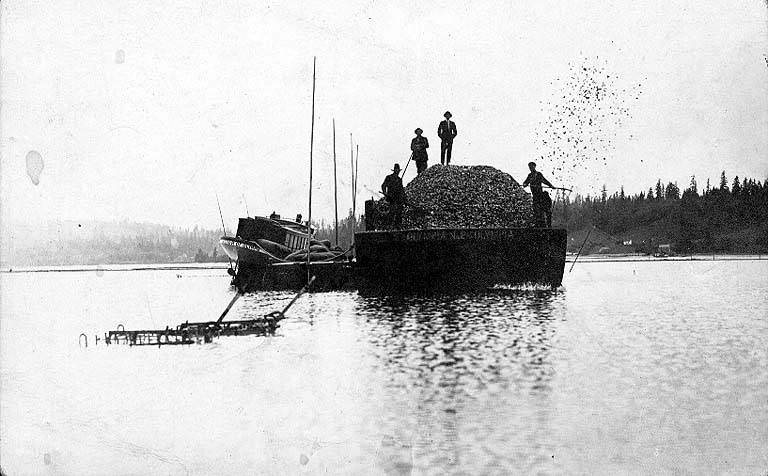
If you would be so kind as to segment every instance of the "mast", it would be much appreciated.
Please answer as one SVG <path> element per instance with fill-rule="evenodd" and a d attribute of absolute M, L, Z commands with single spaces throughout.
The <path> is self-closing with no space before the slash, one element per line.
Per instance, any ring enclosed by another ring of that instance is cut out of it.
<path fill-rule="evenodd" d="M 312 187 L 313 165 L 313 153 L 314 131 L 315 109 L 315 91 L 316 69 L 316 55 L 313 59 L 313 70 L 312 93 L 312 110 L 311 127 L 310 150 L 310 164 L 309 187 L 309 202 L 308 211 L 307 234 L 307 282 L 309 282 L 310 276 L 310 270 L 309 266 L 310 262 L 311 223 L 312 209 Z"/>
<path fill-rule="evenodd" d="M 355 178 L 354 155 L 354 149 L 352 133 L 350 133 L 350 152 L 351 174 L 352 196 L 352 215 L 354 219 L 356 212 L 356 208 L 355 185 Z"/>
<path fill-rule="evenodd" d="M 354 186 L 355 202 L 356 204 L 356 200 L 358 187 L 357 188 L 358 182 L 358 170 L 359 148 L 359 144 L 356 144 L 356 152 L 354 170 Z"/>
<path fill-rule="evenodd" d="M 337 187 L 337 171 L 336 148 L 336 142 L 335 121 L 335 117 L 333 120 L 333 148 L 334 182 L 334 200 L 335 222 L 335 230 L 336 246 L 340 245 L 339 244 L 339 235 L 338 210 Z"/>

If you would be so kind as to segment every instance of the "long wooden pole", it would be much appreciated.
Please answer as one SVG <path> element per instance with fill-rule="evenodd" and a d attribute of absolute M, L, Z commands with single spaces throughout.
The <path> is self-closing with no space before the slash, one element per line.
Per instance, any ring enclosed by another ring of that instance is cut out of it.
<path fill-rule="evenodd" d="M 352 133 L 350 133 L 350 152 L 351 174 L 352 196 L 352 214 L 354 219 L 356 213 L 356 208 L 355 185 L 354 159 L 354 149 Z"/>
<path fill-rule="evenodd" d="M 308 211 L 307 234 L 307 282 L 310 282 L 310 263 L 311 229 L 312 205 L 312 188 L 313 166 L 313 152 L 314 132 L 315 110 L 315 94 L 316 72 L 316 55 L 313 59 L 313 71 L 312 94 L 312 110 L 311 127 L 310 150 L 310 164 L 309 187 L 309 200 Z"/>
<path fill-rule="evenodd" d="M 335 230 L 336 246 L 340 245 L 339 244 L 339 234 L 338 211 L 337 186 L 337 170 L 336 147 L 335 117 L 333 120 L 333 148 L 334 182 L 334 200 L 335 222 Z"/>
<path fill-rule="evenodd" d="M 355 205 L 356 203 L 357 194 L 358 188 L 358 171 L 359 149 L 359 144 L 357 144 L 356 147 L 356 152 L 354 168 L 354 189 Z M 356 220 L 355 218 L 355 222 L 356 224 Z"/>
<path fill-rule="evenodd" d="M 235 295 L 230 302 L 218 319 L 217 318 L 216 325 L 218 326 L 222 321 L 227 314 L 235 303 L 242 295 L 243 294 L 240 290 L 238 287 Z"/>
<path fill-rule="evenodd" d="M 569 274 L 571 272 L 577 261 L 591 233 L 595 228 L 594 224 L 593 226 L 588 232 L 583 243 L 578 251 L 576 256 L 569 270 Z"/>
<path fill-rule="evenodd" d="M 355 198 L 356 200 L 358 187 L 357 188 L 358 182 L 358 173 L 359 151 L 359 144 L 357 144 L 356 147 L 355 168 L 355 180 L 354 184 Z"/>
<path fill-rule="evenodd" d="M 222 210 L 221 210 L 219 198 L 217 193 L 216 192 L 216 197 L 218 209 L 219 211 L 222 224 L 222 227 L 223 235 L 226 236 L 226 231 L 223 218 Z M 231 257 L 230 259 L 228 254 L 229 266 L 229 270 L 233 269 Z"/>

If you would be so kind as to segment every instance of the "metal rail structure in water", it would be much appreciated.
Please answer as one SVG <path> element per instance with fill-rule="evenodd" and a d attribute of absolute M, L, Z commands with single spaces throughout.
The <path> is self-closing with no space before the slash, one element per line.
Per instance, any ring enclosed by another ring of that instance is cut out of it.
<path fill-rule="evenodd" d="M 161 329 L 126 330 L 122 324 L 118 325 L 117 329 L 104 333 L 103 342 L 108 345 L 151 346 L 176 345 L 187 345 L 197 343 L 210 343 L 215 338 L 223 336 L 244 336 L 253 335 L 262 336 L 274 334 L 281 320 L 285 319 L 285 314 L 298 298 L 308 290 L 315 280 L 313 275 L 308 283 L 297 293 L 282 311 L 274 311 L 258 319 L 222 321 L 236 301 L 243 294 L 239 290 L 217 321 L 195 322 L 191 323 L 187 321 L 173 328 L 168 327 Z M 79 337 L 79 344 L 88 348 L 88 336 L 82 332 Z M 95 345 L 102 341 L 102 337 L 95 335 Z"/>
<path fill-rule="evenodd" d="M 214 321 L 193 323 L 186 322 L 173 329 L 167 327 L 163 330 L 129 330 L 121 329 L 109 331 L 104 337 L 104 341 L 107 345 L 116 344 L 126 344 L 131 346 L 148 345 L 175 345 L 199 343 L 211 343 L 214 337 L 227 336 L 266 335 L 273 334 L 284 317 L 280 312 L 275 312 L 260 319 L 228 321 L 219 323 Z"/>

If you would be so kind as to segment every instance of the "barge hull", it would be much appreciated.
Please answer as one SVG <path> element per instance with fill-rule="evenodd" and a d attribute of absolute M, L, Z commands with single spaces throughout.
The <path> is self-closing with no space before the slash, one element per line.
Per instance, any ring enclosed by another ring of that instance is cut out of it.
<path fill-rule="evenodd" d="M 355 234 L 357 284 L 363 290 L 374 292 L 418 292 L 436 290 L 472 290 L 483 289 L 496 285 L 513 285 L 530 283 L 556 287 L 561 285 L 565 265 L 566 231 L 561 229 L 535 228 L 507 228 L 503 229 L 438 229 L 359 232 Z"/>

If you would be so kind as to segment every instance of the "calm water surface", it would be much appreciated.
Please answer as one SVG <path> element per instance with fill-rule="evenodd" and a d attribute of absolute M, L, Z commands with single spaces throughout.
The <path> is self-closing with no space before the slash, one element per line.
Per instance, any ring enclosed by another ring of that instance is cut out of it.
<path fill-rule="evenodd" d="M 162 328 L 185 321 L 214 320 L 232 296 L 223 270 L 104 271 L 2 274 L 0 334 L 0 463 L 5 474 L 555 474 L 767 474 L 768 460 L 768 261 L 578 263 L 560 291 L 510 290 L 483 295 L 416 299 L 363 298 L 352 292 L 306 295 L 292 309 L 275 337 L 223 337 L 212 344 L 161 348 L 93 347 L 93 336 L 123 324 L 128 328 Z M 246 295 L 233 309 L 230 319 L 254 317 L 280 308 L 293 296 L 287 292 Z M 78 347 L 79 332 L 90 334 L 91 348 Z"/>

